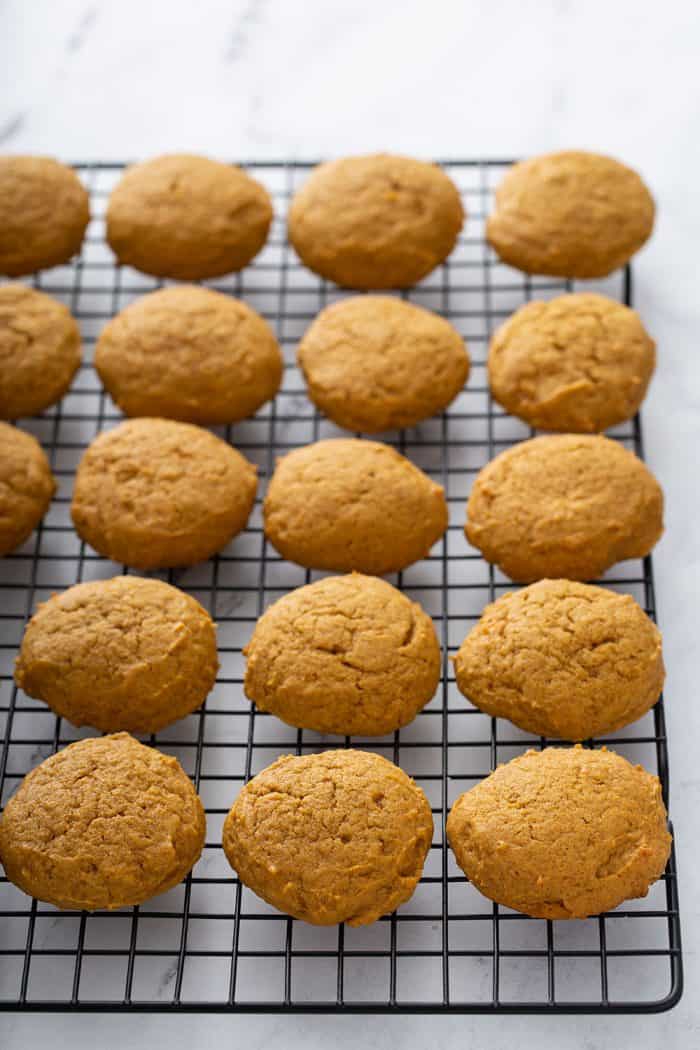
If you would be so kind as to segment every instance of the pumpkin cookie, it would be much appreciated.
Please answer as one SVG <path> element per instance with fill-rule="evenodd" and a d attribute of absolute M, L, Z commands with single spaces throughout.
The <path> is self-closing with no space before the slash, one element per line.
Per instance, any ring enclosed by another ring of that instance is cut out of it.
<path fill-rule="evenodd" d="M 460 691 L 478 708 L 493 716 L 507 718 L 522 729 L 547 737 L 581 740 L 616 730 L 640 718 L 658 700 L 665 676 L 660 632 L 632 597 L 598 587 L 566 580 L 542 580 L 514 593 L 505 594 L 486 607 L 477 625 L 470 631 L 454 659 L 456 679 Z"/>
<path fill-rule="evenodd" d="M 107 240 L 120 262 L 152 275 L 187 280 L 206 279 L 240 270 L 248 264 L 266 242 L 273 213 L 269 196 L 265 188 L 239 168 L 196 155 L 177 154 L 161 156 L 128 168 L 110 196 L 107 213 Z"/>
<path fill-rule="evenodd" d="M 601 295 L 582 293 L 561 296 L 548 302 L 531 302 L 523 306 L 496 331 L 491 341 L 488 360 L 489 380 L 493 396 L 509 412 L 537 428 L 553 431 L 586 432 L 601 431 L 632 417 L 640 407 L 655 367 L 655 345 L 634 310 Z"/>
<path fill-rule="evenodd" d="M 488 241 L 504 262 L 528 273 L 577 278 L 603 277 L 625 264 L 646 241 L 652 232 L 655 209 L 653 198 L 637 173 L 612 158 L 582 151 L 564 151 L 535 157 L 514 165 L 505 176 L 495 193 L 495 210 L 488 219 L 486 231 Z"/>
<path fill-rule="evenodd" d="M 0 285 L 0 418 L 9 420 L 38 414 L 59 400 L 67 391 L 81 360 L 81 339 L 79 327 L 66 307 L 48 295 L 20 284 Z"/>
<path fill-rule="evenodd" d="M 98 436 L 86 450 L 76 474 L 71 512 L 77 534 L 104 557 L 144 570 L 189 565 L 206 559 L 220 550 L 245 527 L 254 502 L 257 487 L 256 468 L 231 446 L 198 426 L 162 419 L 141 418 L 130 420 Z"/>
<path fill-rule="evenodd" d="M 5 422 L 0 422 L 0 557 L 5 555 L 21 545 L 31 534 L 47 511 L 56 488 L 56 483 L 47 459 L 38 441 L 31 435 Z"/>
<path fill-rule="evenodd" d="M 596 578 L 618 561 L 647 556 L 663 532 L 663 496 L 659 484 L 643 462 L 617 442 L 598 435 L 558 435 L 540 437 L 519 443 L 498 455 L 479 472 L 468 500 L 466 534 L 470 543 L 514 581 L 528 582 L 546 577 L 585 580 Z"/>
<path fill-rule="evenodd" d="M 347 576 L 324 578 L 287 594 L 270 606 L 259 620 L 244 653 L 247 657 L 244 692 L 262 711 L 269 711 L 289 724 L 322 732 L 346 735 L 381 736 L 408 724 L 435 693 L 440 677 L 440 648 L 432 620 L 421 607 L 384 580 L 353 573 Z"/>
<path fill-rule="evenodd" d="M 72 169 L 51 158 L 35 156 L 0 156 L 0 273 L 10 276 L 19 276 L 55 266 L 67 261 L 80 250 L 89 218 L 89 196 L 79 178 Z"/>
<path fill-rule="evenodd" d="M 329 439 L 297 449 L 278 460 L 263 506 L 265 535 L 283 557 L 309 568 L 382 575 L 402 569 L 425 556 L 447 528 L 448 516 L 444 490 L 396 450 L 381 443 L 351 439 Z"/>
<path fill-rule="evenodd" d="M 141 744 L 124 732 L 111 736 L 79 740 L 44 761 L 25 777 L 0 818 L 0 857 L 8 879 L 30 895 L 61 908 L 76 910 L 112 909 L 139 904 L 177 885 L 195 864 L 203 848 L 206 828 L 203 807 L 193 786 L 176 759 Z"/>
<path fill-rule="evenodd" d="M 232 423 L 254 414 L 262 404 L 274 397 L 281 382 L 283 363 L 279 346 L 269 326 L 256 312 L 239 300 L 205 288 L 181 285 L 156 291 L 134 302 L 107 324 L 99 338 L 95 353 L 95 367 L 115 403 L 129 416 L 158 416 L 197 423 Z"/>
<path fill-rule="evenodd" d="M 135 733 L 154 733 L 199 708 L 214 684 L 218 665 L 215 628 L 208 614 L 194 598 L 159 580 L 120 575 L 112 579 L 79 584 L 41 604 L 27 626 L 15 668 L 15 680 L 25 693 L 47 703 L 55 713 L 77 726 L 90 725 L 106 733 L 124 729 Z"/>
<path fill-rule="evenodd" d="M 417 283 L 447 257 L 453 249 L 464 220 L 464 213 L 459 193 L 453 182 L 438 166 L 402 156 L 379 154 L 344 158 L 317 166 L 293 199 L 288 216 L 289 239 L 304 263 L 315 272 L 343 286 L 360 289 L 406 287 Z"/>
<path fill-rule="evenodd" d="M 323 413 L 342 428 L 368 433 L 410 427 L 446 408 L 463 387 L 469 372 L 469 358 L 462 338 L 453 326 L 436 314 L 399 299 L 377 296 L 356 296 L 333 304 L 322 311 L 304 335 L 298 350 L 298 361 L 308 384 L 310 397 Z"/>
<path fill-rule="evenodd" d="M 227 817 L 223 829 L 223 845 L 226 856 L 244 884 L 264 900 L 285 913 L 319 926 L 346 922 L 351 926 L 366 925 L 391 912 L 411 897 L 420 878 L 432 838 L 433 822 L 430 807 L 422 790 L 397 766 L 376 754 L 352 750 L 337 750 L 297 757 L 285 755 L 251 780 L 242 790 Z"/>
<path fill-rule="evenodd" d="M 659 779 L 611 751 L 583 749 L 579 744 L 573 748 L 549 748 L 540 752 L 531 750 L 504 765 L 456 800 L 447 820 L 447 837 L 460 867 L 482 894 L 499 903 L 536 918 L 559 919 L 585 918 L 612 909 L 627 899 L 643 897 L 664 871 L 671 847 Z"/>

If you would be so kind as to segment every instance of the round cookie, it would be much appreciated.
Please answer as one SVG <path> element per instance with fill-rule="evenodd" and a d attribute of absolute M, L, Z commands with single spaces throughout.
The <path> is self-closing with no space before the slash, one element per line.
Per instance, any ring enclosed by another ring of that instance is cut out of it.
<path fill-rule="evenodd" d="M 263 318 L 241 301 L 209 289 L 195 286 L 178 286 L 152 292 L 130 305 L 107 324 L 97 342 L 94 365 L 111 397 L 127 416 L 157 416 L 204 424 L 232 423 L 252 415 L 277 393 L 282 377 L 283 361 L 277 340 Z"/>
<path fill-rule="evenodd" d="M 221 549 L 245 527 L 255 500 L 257 487 L 256 468 L 227 443 L 198 426 L 163 419 L 141 418 L 127 421 L 97 437 L 84 453 L 76 473 L 71 510 L 72 519 L 79 536 L 105 557 L 143 570 L 190 565 L 206 559 Z"/>
<path fill-rule="evenodd" d="M 51 158 L 35 156 L 0 156 L 0 273 L 9 276 L 20 276 L 64 263 L 80 251 L 85 231 L 90 218 L 88 193 L 73 170 Z"/>
<path fill-rule="evenodd" d="M 454 660 L 456 680 L 460 691 L 479 709 L 493 716 L 506 718 L 522 729 L 538 735 L 577 741 L 611 732 L 639 719 L 659 698 L 665 676 L 660 632 L 632 597 L 590 585 L 564 580 L 542 580 L 514 593 L 507 593 L 486 607 L 477 625 L 468 633 Z"/>
<path fill-rule="evenodd" d="M 0 556 L 7 554 L 19 546 L 28 538 L 39 523 L 48 509 L 57 486 L 47 459 L 38 441 L 31 435 L 5 422 L 0 422 Z"/>
<path fill-rule="evenodd" d="M 251 780 L 242 790 L 224 822 L 223 845 L 227 858 L 245 885 L 278 910 L 318 926 L 346 922 L 351 926 L 366 925 L 391 912 L 411 897 L 420 878 L 432 838 L 433 824 L 430 806 L 422 790 L 400 768 L 377 754 L 353 750 L 339 750 L 301 756 L 283 756 Z"/>
<path fill-rule="evenodd" d="M 65 306 L 44 293 L 20 284 L 0 285 L 0 418 L 10 420 L 37 414 L 56 402 L 66 393 L 81 361 L 81 337 L 78 325 Z"/>
<path fill-rule="evenodd" d="M 582 151 L 562 151 L 528 159 L 511 167 L 495 192 L 495 209 L 487 221 L 486 233 L 488 241 L 504 262 L 528 273 L 575 278 L 603 277 L 625 264 L 650 236 L 654 224 L 655 205 L 647 187 L 636 172 L 610 157 Z"/>
<path fill-rule="evenodd" d="M 186 280 L 200 280 L 242 270 L 266 243 L 273 215 L 271 201 L 265 188 L 239 168 L 196 155 L 175 154 L 160 156 L 128 168 L 110 196 L 107 212 L 106 237 L 119 262 L 151 275 Z"/>
<path fill-rule="evenodd" d="M 368 433 L 410 427 L 446 408 L 463 387 L 469 372 L 469 357 L 462 338 L 453 326 L 435 313 L 396 298 L 377 296 L 356 296 L 333 304 L 322 311 L 304 335 L 298 350 L 298 361 L 308 385 L 310 397 L 323 413 L 342 428 Z"/>
<path fill-rule="evenodd" d="M 467 506 L 466 534 L 470 543 L 514 581 L 529 582 L 547 577 L 588 580 L 596 578 L 618 561 L 647 556 L 663 532 L 663 496 L 660 486 L 645 464 L 619 443 L 602 436 L 568 435 L 542 436 L 519 443 L 496 456 L 479 473 L 473 485 Z"/>
<path fill-rule="evenodd" d="M 15 682 L 28 695 L 45 701 L 56 714 L 77 726 L 88 725 L 105 732 L 154 733 L 199 708 L 214 684 L 218 665 L 215 627 L 209 615 L 194 598 L 162 581 L 129 576 L 78 584 L 42 603 L 26 627 L 15 669 Z"/>
<path fill-rule="evenodd" d="M 523 306 L 496 331 L 491 341 L 488 359 L 489 380 L 493 396 L 505 409 L 536 428 L 566 432 L 598 432 L 632 417 L 640 407 L 655 367 L 655 345 L 635 311 L 602 295 L 579 293 L 559 297 L 547 302 L 534 301 Z"/>
<path fill-rule="evenodd" d="M 113 909 L 140 904 L 178 884 L 195 864 L 203 849 L 206 827 L 203 806 L 191 782 L 175 758 L 143 745 L 124 732 L 110 736 L 80 740 L 45 760 L 25 777 L 0 818 L 0 855 L 7 877 L 26 893 L 61 908 L 75 910 Z"/>
<path fill-rule="evenodd" d="M 433 622 L 421 607 L 384 580 L 353 573 L 346 576 L 328 577 L 292 591 L 273 603 L 258 621 L 250 641 L 243 651 L 247 658 L 244 693 L 263 711 L 269 711 L 290 725 L 340 735 L 383 736 L 409 723 L 433 696 L 440 679 L 441 653 Z"/>
<path fill-rule="evenodd" d="M 465 218 L 459 193 L 453 182 L 438 166 L 403 156 L 378 154 L 343 158 L 319 165 L 294 197 L 288 214 L 288 236 L 302 261 L 316 273 L 345 287 L 363 289 L 401 288 L 416 284 L 448 256 L 453 249 Z"/>
<path fill-rule="evenodd" d="M 627 899 L 643 897 L 664 871 L 671 846 L 659 779 L 612 751 L 584 749 L 579 745 L 572 748 L 548 748 L 541 752 L 530 750 L 502 766 L 456 800 L 447 819 L 447 837 L 458 863 L 473 884 L 488 898 L 532 917 L 551 919 L 585 918 L 613 909 Z"/>
<path fill-rule="evenodd" d="M 284 558 L 309 568 L 382 575 L 402 569 L 427 555 L 433 545 L 447 531 L 448 515 L 444 490 L 395 449 L 380 443 L 355 439 L 333 439 L 319 441 L 293 451 L 278 460 L 263 505 L 265 535 Z"/>

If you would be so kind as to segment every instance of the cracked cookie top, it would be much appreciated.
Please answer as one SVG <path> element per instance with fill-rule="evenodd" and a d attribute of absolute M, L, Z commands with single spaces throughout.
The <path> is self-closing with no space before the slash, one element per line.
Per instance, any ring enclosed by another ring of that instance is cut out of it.
<path fill-rule="evenodd" d="M 520 442 L 500 453 L 481 470 L 473 484 L 467 506 L 466 534 L 470 543 L 514 581 L 529 582 L 543 578 L 594 579 L 618 561 L 646 556 L 663 533 L 663 496 L 659 484 L 643 462 L 620 443 L 600 435 L 563 435 L 543 436 Z"/>
<path fill-rule="evenodd" d="M 115 403 L 129 416 L 156 416 L 203 424 L 230 423 L 250 416 L 276 394 L 282 377 L 283 359 L 273 332 L 261 316 L 240 300 L 203 287 L 179 286 L 157 290 L 135 301 L 104 326 L 95 350 L 95 367 Z"/>
<path fill-rule="evenodd" d="M 267 537 L 284 558 L 310 568 L 381 575 L 399 570 L 428 555 L 431 547 L 443 535 L 449 522 L 444 489 L 392 447 L 375 441 L 339 438 L 317 441 L 279 458 L 263 504 L 264 526 Z"/>
<path fill-rule="evenodd" d="M 248 887 L 279 910 L 313 924 L 324 925 L 346 922 L 352 927 L 367 924 L 390 912 L 411 897 L 420 878 L 432 837 L 433 823 L 430 806 L 422 790 L 400 768 L 377 754 L 353 750 L 339 750 L 301 756 L 283 756 L 245 785 L 225 820 L 222 843 L 228 860 Z"/>
<path fill-rule="evenodd" d="M 346 735 L 380 736 L 406 725 L 433 696 L 440 676 L 440 649 L 432 620 L 421 607 L 384 580 L 353 573 L 347 576 L 328 577 L 293 591 L 272 604 L 260 619 L 246 648 L 245 693 L 262 710 L 271 712 L 289 724 L 322 732 Z"/>
<path fill-rule="evenodd" d="M 495 332 L 489 348 L 488 369 L 492 394 L 506 410 L 537 428 L 550 431 L 597 432 L 628 419 L 635 414 L 643 400 L 655 366 L 655 345 L 635 311 L 605 296 L 589 293 L 579 293 L 557 297 L 547 302 L 533 301 L 521 307 Z"/>
<path fill-rule="evenodd" d="M 563 580 L 542 580 L 514 593 L 507 593 L 486 607 L 477 625 L 469 632 L 453 661 L 459 690 L 477 707 L 491 715 L 507 718 L 521 728 L 538 735 L 579 741 L 621 728 L 641 717 L 658 700 L 664 680 L 661 634 L 633 597 L 590 585 Z"/>
<path fill-rule="evenodd" d="M 81 337 L 78 325 L 65 306 L 42 292 L 18 283 L 0 286 L 0 418 L 11 420 L 38 414 L 61 398 L 68 389 L 81 360 Z"/>
<path fill-rule="evenodd" d="M 464 220 L 464 213 L 459 192 L 450 178 L 437 165 L 398 155 L 378 154 L 341 158 L 319 165 L 295 195 L 288 216 L 289 239 L 302 260 L 310 269 L 342 286 L 360 289 L 406 288 L 422 279 L 447 257 L 454 247 Z"/>
<path fill-rule="evenodd" d="M 649 887 L 663 873 L 671 848 L 659 778 L 608 750 L 588 750 L 578 745 L 572 748 L 548 748 L 540 752 L 531 750 L 496 769 L 491 775 L 456 800 L 447 819 L 447 838 L 461 868 L 479 890 L 494 901 L 534 917 L 553 919 L 585 918 L 612 909 L 627 899 L 646 896 Z"/>
<path fill-rule="evenodd" d="M 323 309 L 301 339 L 297 357 L 307 382 L 311 399 L 334 422 L 349 430 L 370 433 L 413 426 L 443 410 L 460 393 L 469 373 L 469 357 L 460 333 L 442 317 L 414 304 L 387 296 L 355 296 L 333 304 Z"/>
<path fill-rule="evenodd" d="M 108 202 L 106 237 L 119 262 L 151 275 L 182 280 L 202 280 L 241 270 L 258 253 L 266 242 L 273 214 L 270 198 L 265 188 L 240 168 L 197 155 L 174 154 L 156 157 L 128 168 L 112 192 Z"/>
<path fill-rule="evenodd" d="M 226 442 L 199 426 L 175 421 L 144 417 L 127 421 L 99 435 L 88 447 L 80 462 L 75 478 L 71 514 L 77 533 L 104 557 L 142 569 L 185 566 L 202 561 L 220 550 L 245 527 L 254 502 L 257 486 L 256 468 Z"/>
<path fill-rule="evenodd" d="M 89 218 L 89 197 L 77 174 L 70 168 L 49 157 L 12 155 L 0 157 L 0 273 L 10 276 L 21 276 L 66 262 L 80 250 Z"/>
<path fill-rule="evenodd" d="M 3 556 L 22 544 L 37 526 L 48 509 L 56 487 L 56 482 L 45 454 L 35 436 L 7 423 L 0 421 L 0 556 Z"/>
<path fill-rule="evenodd" d="M 569 150 L 533 157 L 514 165 L 509 169 L 495 193 L 495 208 L 487 221 L 486 238 L 503 261 L 528 273 L 577 278 L 603 277 L 625 264 L 651 235 L 656 207 L 649 190 L 636 172 L 613 158 L 585 151 Z"/>
<path fill-rule="evenodd" d="M 195 599 L 163 581 L 130 576 L 119 577 L 79 584 L 41 604 L 27 626 L 16 663 L 15 680 L 27 695 L 44 700 L 55 712 L 77 726 L 89 725 L 106 732 L 125 731 L 152 734 L 199 707 L 213 686 L 217 669 L 216 631 L 210 617 Z"/>
<path fill-rule="evenodd" d="M 139 904 L 179 883 L 199 858 L 205 839 L 204 809 L 191 782 L 176 759 L 141 744 L 124 732 L 110 736 L 80 740 L 45 760 L 25 777 L 0 819 L 0 856 L 8 878 L 29 894 L 62 908 L 80 910 L 110 909 Z"/>

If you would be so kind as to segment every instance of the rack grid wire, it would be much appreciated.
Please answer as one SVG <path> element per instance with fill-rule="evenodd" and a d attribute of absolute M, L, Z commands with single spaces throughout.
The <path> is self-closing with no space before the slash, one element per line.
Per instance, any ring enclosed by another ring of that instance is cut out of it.
<path fill-rule="evenodd" d="M 476 891 L 456 865 L 444 836 L 444 821 L 456 796 L 527 747 L 550 743 L 475 710 L 457 691 L 449 659 L 487 602 L 514 586 L 467 544 L 463 531 L 465 504 L 473 477 L 498 451 L 533 433 L 490 399 L 485 369 L 488 340 L 494 326 L 525 301 L 575 290 L 574 282 L 528 277 L 501 264 L 485 242 L 483 227 L 494 188 L 510 161 L 442 161 L 462 193 L 469 219 L 450 259 L 403 297 L 445 315 L 465 337 L 472 357 L 470 380 L 448 411 L 412 429 L 383 436 L 445 487 L 450 511 L 450 529 L 427 558 L 390 579 L 432 614 L 443 646 L 443 674 L 437 695 L 411 725 L 383 739 L 345 739 L 293 729 L 251 707 L 242 692 L 243 647 L 264 607 L 287 591 L 322 575 L 283 561 L 267 543 L 262 530 L 261 497 L 278 453 L 311 441 L 343 433 L 313 410 L 295 362 L 296 343 L 319 309 L 346 294 L 303 268 L 285 239 L 285 212 L 291 195 L 307 175 L 312 163 L 253 162 L 242 165 L 267 186 L 275 202 L 275 219 L 267 247 L 244 272 L 206 284 L 244 299 L 274 325 L 287 362 L 282 387 L 275 401 L 244 423 L 213 429 L 258 465 L 261 490 L 247 530 L 207 564 L 159 575 L 199 598 L 217 622 L 221 668 L 216 686 L 201 710 L 145 741 L 177 757 L 198 788 L 207 812 L 207 840 L 201 859 L 183 884 L 137 908 L 95 913 L 64 912 L 30 899 L 0 876 L 0 1008 L 42 1010 L 441 1012 L 650 1012 L 671 1008 L 682 995 L 682 968 L 675 856 L 649 896 L 587 921 L 559 922 L 531 919 L 490 902 Z M 220 847 L 222 821 L 242 783 L 281 755 L 350 745 L 379 752 L 401 765 L 427 793 L 434 812 L 435 836 L 421 881 L 411 901 L 369 927 L 313 927 L 278 914 L 239 883 Z M 0 562 L 0 799 L 4 804 L 31 767 L 90 730 L 77 730 L 14 687 L 11 671 L 25 622 L 40 600 L 72 584 L 129 571 L 98 556 L 77 539 L 68 512 L 75 467 L 90 439 L 122 418 L 99 384 L 91 363 L 95 339 L 106 321 L 138 296 L 165 283 L 117 265 L 103 238 L 106 200 L 124 164 L 75 164 L 90 190 L 93 216 L 81 255 L 68 265 L 37 274 L 32 283 L 67 304 L 81 324 L 86 354 L 71 390 L 54 409 L 20 424 L 39 438 L 60 484 L 44 522 L 22 548 Z M 660 775 L 668 802 L 668 766 L 663 701 L 642 720 L 602 741 Z M 653 570 L 649 559 L 618 564 L 602 582 L 631 595 L 655 618 Z M 631 304 L 631 274 L 628 268 L 603 282 L 585 284 Z M 642 455 L 642 435 L 638 417 L 610 434 Z"/>

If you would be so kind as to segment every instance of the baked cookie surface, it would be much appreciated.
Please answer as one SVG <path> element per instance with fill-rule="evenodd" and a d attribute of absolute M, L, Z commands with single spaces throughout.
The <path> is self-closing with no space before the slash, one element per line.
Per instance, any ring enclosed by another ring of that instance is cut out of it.
<path fill-rule="evenodd" d="M 546 737 L 580 740 L 614 731 L 640 718 L 658 700 L 664 680 L 661 634 L 632 596 L 569 580 L 542 580 L 514 593 L 506 593 L 486 607 L 478 623 L 465 638 L 453 662 L 459 690 L 481 710 L 493 716 L 507 718 L 522 729 Z"/>
<path fill-rule="evenodd" d="M 64 305 L 47 295 L 30 287 L 15 283 L 0 286 L 0 418 L 10 420 L 37 414 L 56 402 L 66 393 L 81 361 L 81 336 L 77 323 Z"/>
<path fill-rule="evenodd" d="M 98 436 L 84 453 L 75 476 L 71 514 L 78 535 L 106 558 L 142 569 L 184 566 L 204 560 L 217 552 L 245 527 L 254 502 L 257 488 L 256 468 L 231 446 L 208 431 L 190 424 L 162 419 L 142 418 L 129 420 Z"/>
<path fill-rule="evenodd" d="M 371 433 L 412 426 L 444 409 L 459 393 L 469 374 L 469 357 L 462 338 L 451 324 L 436 314 L 408 302 L 386 296 L 357 296 L 332 304 L 321 312 L 304 335 L 298 350 L 298 361 L 307 382 L 310 397 L 323 413 L 340 426 L 350 430 Z"/>
<path fill-rule="evenodd" d="M 15 681 L 28 695 L 45 701 L 56 714 L 77 726 L 88 725 L 107 733 L 124 730 L 134 733 L 154 733 L 198 708 L 214 685 L 218 665 L 215 627 L 209 615 L 195 599 L 163 581 L 129 576 L 78 584 L 42 603 L 27 626 L 15 667 Z"/>
<path fill-rule="evenodd" d="M 643 897 L 665 869 L 671 846 L 659 779 L 612 751 L 584 749 L 579 745 L 572 748 L 548 748 L 540 752 L 531 750 L 502 766 L 455 801 L 447 820 L 447 838 L 461 868 L 482 894 L 499 903 L 536 918 L 559 919 L 585 918 L 609 910 L 631 898 Z"/>
<path fill-rule="evenodd" d="M 38 441 L 32 435 L 4 422 L 0 422 L 0 556 L 7 554 L 23 543 L 37 526 L 48 509 L 56 488 L 56 483 L 47 459 Z"/>
<path fill-rule="evenodd" d="M 588 293 L 577 293 L 556 298 L 547 302 L 530 302 L 519 309 L 495 332 L 489 348 L 488 371 L 492 394 L 507 411 L 539 429 L 567 432 L 598 432 L 632 417 L 640 407 L 655 367 L 655 345 L 635 311 L 604 296 Z"/>
<path fill-rule="evenodd" d="M 542 436 L 519 443 L 496 456 L 478 474 L 468 499 L 466 533 L 469 542 L 514 581 L 529 582 L 547 577 L 590 581 L 619 561 L 646 556 L 663 533 L 663 496 L 660 486 L 645 464 L 619 443 L 600 435 L 568 435 Z"/>
<path fill-rule="evenodd" d="M 194 787 L 176 759 L 141 744 L 124 732 L 110 736 L 80 740 L 45 760 L 25 777 L 0 818 L 0 857 L 8 879 L 30 895 L 64 909 L 79 910 L 113 909 L 143 902 L 177 885 L 192 868 L 204 847 L 205 813 Z"/>
<path fill-rule="evenodd" d="M 327 439 L 299 448 L 279 459 L 264 501 L 263 511 L 265 535 L 284 558 L 310 568 L 381 575 L 397 571 L 426 556 L 447 528 L 448 518 L 444 490 L 395 449 L 377 442 L 354 439 Z"/>
<path fill-rule="evenodd" d="M 381 736 L 408 724 L 433 696 L 440 679 L 440 648 L 432 620 L 421 607 L 384 580 L 358 574 L 325 578 L 288 593 L 270 606 L 260 618 L 244 653 L 247 657 L 244 688 L 247 696 L 263 711 L 269 711 L 289 724 L 322 732 L 346 735 Z"/>
<path fill-rule="evenodd" d="M 420 878 L 433 833 L 432 811 L 423 792 L 400 768 L 377 754 L 352 750 L 338 750 L 300 756 L 283 756 L 251 780 L 241 791 L 223 825 L 223 845 L 226 856 L 244 884 L 264 900 L 285 913 L 319 926 L 346 922 L 351 926 L 365 925 L 392 911 L 411 897 Z"/>
<path fill-rule="evenodd" d="M 95 367 L 115 403 L 129 416 L 157 416 L 195 423 L 232 423 L 252 415 L 277 393 L 282 376 L 283 360 L 276 338 L 263 318 L 241 301 L 209 289 L 193 286 L 178 286 L 152 292 L 130 305 L 106 325 L 98 340 L 95 352 Z"/>
<path fill-rule="evenodd" d="M 80 250 L 89 218 L 89 196 L 79 178 L 72 169 L 49 157 L 19 156 L 0 156 L 0 273 L 9 276 L 21 276 L 66 262 Z"/>
<path fill-rule="evenodd" d="M 197 155 L 174 154 L 160 156 L 128 168 L 110 196 L 107 212 L 107 240 L 120 262 L 152 275 L 187 280 L 201 280 L 240 270 L 259 252 L 266 242 L 273 214 L 269 196 L 264 187 L 239 168 Z"/>
<path fill-rule="evenodd" d="M 541 155 L 518 163 L 509 169 L 495 193 L 495 208 L 487 222 L 486 233 L 488 241 L 504 262 L 528 273 L 576 278 L 603 277 L 625 264 L 650 236 L 654 223 L 655 205 L 647 187 L 636 172 L 610 157 L 583 151 L 572 150 Z"/>
<path fill-rule="evenodd" d="M 302 260 L 311 270 L 342 286 L 361 289 L 407 287 L 422 279 L 447 257 L 453 249 L 464 220 L 464 213 L 459 193 L 451 179 L 436 165 L 397 155 L 377 154 L 342 158 L 317 166 L 293 198 L 288 217 L 289 239 Z"/>

